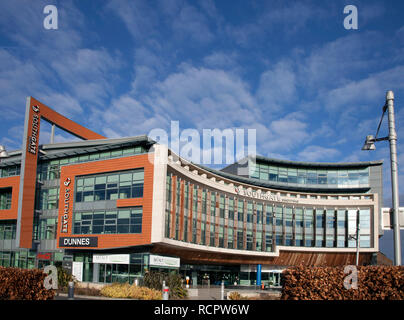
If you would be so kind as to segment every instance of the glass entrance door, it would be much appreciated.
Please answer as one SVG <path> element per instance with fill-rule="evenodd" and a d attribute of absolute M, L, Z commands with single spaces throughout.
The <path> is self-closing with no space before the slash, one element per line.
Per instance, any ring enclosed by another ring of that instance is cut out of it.
<path fill-rule="evenodd" d="M 111 283 L 112 279 L 112 264 L 100 264 L 99 269 L 99 282 L 104 283 Z"/>

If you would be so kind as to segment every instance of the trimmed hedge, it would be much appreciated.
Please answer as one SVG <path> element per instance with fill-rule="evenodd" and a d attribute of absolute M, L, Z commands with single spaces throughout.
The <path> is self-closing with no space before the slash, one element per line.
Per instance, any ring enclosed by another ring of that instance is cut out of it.
<path fill-rule="evenodd" d="M 286 269 L 283 273 L 283 284 L 281 300 L 400 300 L 404 299 L 404 266 L 361 266 L 357 267 L 357 288 L 346 289 L 344 285 L 344 280 L 352 276 L 351 272 L 344 273 L 344 267 L 309 267 L 299 266 Z"/>
<path fill-rule="evenodd" d="M 27 269 L 0 267 L 0 300 L 46 300 L 53 299 L 55 293 L 54 290 L 47 290 L 44 286 L 44 280 L 46 275 L 43 271 L 36 269 L 29 270 Z"/>

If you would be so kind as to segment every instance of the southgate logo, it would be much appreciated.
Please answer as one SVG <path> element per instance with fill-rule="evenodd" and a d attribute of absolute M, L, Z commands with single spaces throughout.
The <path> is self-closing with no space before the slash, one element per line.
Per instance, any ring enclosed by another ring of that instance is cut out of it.
<path fill-rule="evenodd" d="M 39 110 L 40 112 L 39 106 L 33 105 L 31 109 L 35 112 L 32 117 L 31 135 L 29 136 L 28 151 L 30 153 L 36 155 L 38 143 L 39 123 Z"/>
<path fill-rule="evenodd" d="M 64 203 L 62 221 L 62 226 L 61 233 L 68 233 L 68 221 L 69 217 L 70 201 L 70 190 L 69 186 L 71 182 L 71 180 L 70 178 L 66 178 L 66 179 L 63 183 L 63 184 L 66 188 L 65 187 L 64 198 Z"/>

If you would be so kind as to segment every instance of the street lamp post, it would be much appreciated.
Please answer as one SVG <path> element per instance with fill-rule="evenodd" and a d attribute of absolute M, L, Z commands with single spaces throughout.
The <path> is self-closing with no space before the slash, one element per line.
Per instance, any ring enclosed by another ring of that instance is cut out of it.
<path fill-rule="evenodd" d="M 396 149 L 397 137 L 395 127 L 394 104 L 394 95 L 393 91 L 388 91 L 386 94 L 386 102 L 383 108 L 383 113 L 375 137 L 371 136 L 367 136 L 366 139 L 365 144 L 362 150 L 376 150 L 374 143 L 379 141 L 388 140 L 390 144 L 391 175 L 392 192 L 393 212 L 394 247 L 394 264 L 397 266 L 401 265 L 401 250 L 400 237 L 399 214 L 399 203 L 398 180 L 397 147 Z M 376 138 L 386 110 L 388 113 L 389 135 L 383 138 Z"/>

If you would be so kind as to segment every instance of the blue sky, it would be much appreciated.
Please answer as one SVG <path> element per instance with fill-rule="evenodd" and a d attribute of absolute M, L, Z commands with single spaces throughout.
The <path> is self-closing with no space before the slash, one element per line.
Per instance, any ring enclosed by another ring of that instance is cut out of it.
<path fill-rule="evenodd" d="M 170 129 L 170 120 L 179 120 L 181 129 L 190 128 L 203 129 L 252 128 L 257 130 L 257 152 L 265 156 L 300 161 L 360 161 L 384 159 L 384 198 L 390 198 L 389 154 L 388 143 L 380 141 L 375 152 L 361 151 L 365 136 L 375 133 L 381 114 L 386 91 L 393 90 L 395 94 L 396 118 L 400 171 L 399 183 L 404 189 L 404 154 L 403 150 L 404 122 L 404 3 L 400 1 L 211 1 L 182 1 L 178 0 L 142 1 L 100 1 L 5 0 L 0 2 L 0 142 L 10 151 L 21 147 L 26 96 L 32 96 L 74 120 L 108 137 L 130 136 L 149 133 L 154 128 Z M 345 30 L 343 8 L 350 3 L 358 7 L 358 30 Z M 45 30 L 43 7 L 53 3 L 58 9 L 58 30 Z M 48 142 L 49 126 L 42 126 L 41 142 Z M 71 138 L 58 131 L 57 142 Z M 383 123 L 381 135 L 387 134 L 387 124 Z"/>

